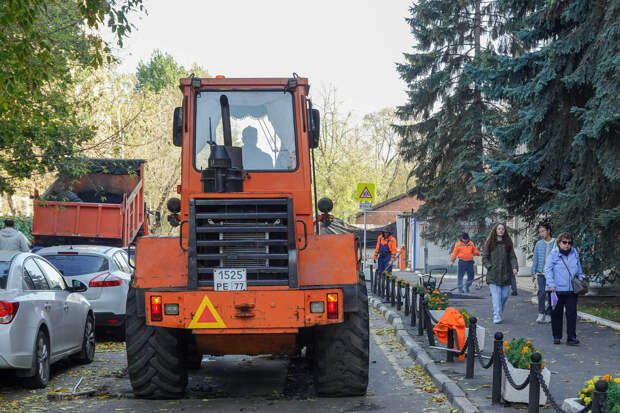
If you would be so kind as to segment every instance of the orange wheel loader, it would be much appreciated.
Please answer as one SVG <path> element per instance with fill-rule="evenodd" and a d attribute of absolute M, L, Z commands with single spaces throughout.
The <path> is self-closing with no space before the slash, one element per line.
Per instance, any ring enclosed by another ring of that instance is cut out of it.
<path fill-rule="evenodd" d="M 314 384 L 318 394 L 329 396 L 350 396 L 366 394 L 369 365 L 369 319 L 366 287 L 359 267 L 360 245 L 353 234 L 320 235 L 313 216 L 317 216 L 316 187 L 314 208 L 312 198 L 313 150 L 319 143 L 320 116 L 308 98 L 309 80 L 295 75 L 291 78 L 181 78 L 182 106 L 175 109 L 173 117 L 173 144 L 182 147 L 182 179 L 178 191 L 181 197 L 168 200 L 168 221 L 179 230 L 179 235 L 170 237 L 141 236 L 136 243 L 135 275 L 127 300 L 126 342 L 129 378 L 136 396 L 146 398 L 178 398 L 184 395 L 189 370 L 199 368 L 202 355 L 257 354 L 299 355 L 304 348 L 313 361 Z"/>

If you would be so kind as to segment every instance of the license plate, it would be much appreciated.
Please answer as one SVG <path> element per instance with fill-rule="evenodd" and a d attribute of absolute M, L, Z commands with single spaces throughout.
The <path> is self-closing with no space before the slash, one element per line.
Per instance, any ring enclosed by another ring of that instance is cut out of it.
<path fill-rule="evenodd" d="M 247 273 L 245 268 L 239 269 L 231 269 L 222 268 L 218 269 L 214 269 L 214 291 L 243 291 L 247 290 Z"/>

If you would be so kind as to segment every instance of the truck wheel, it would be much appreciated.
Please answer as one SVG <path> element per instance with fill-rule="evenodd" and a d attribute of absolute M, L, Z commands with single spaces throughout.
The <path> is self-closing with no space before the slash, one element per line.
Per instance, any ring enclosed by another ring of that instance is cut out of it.
<path fill-rule="evenodd" d="M 174 329 L 148 326 L 145 317 L 138 316 L 137 309 L 136 289 L 130 288 L 127 295 L 126 316 L 126 348 L 129 376 L 134 393 L 137 397 L 155 399 L 175 399 L 183 396 L 187 385 L 187 371 L 184 364 L 182 343 L 178 333 Z"/>
<path fill-rule="evenodd" d="M 344 313 L 344 322 L 339 324 L 317 327 L 314 340 L 314 383 L 316 391 L 320 395 L 333 397 L 342 396 L 357 396 L 366 394 L 368 382 L 369 366 L 369 323 L 367 294 L 365 282 L 359 281 L 357 298 L 360 311 Z"/>

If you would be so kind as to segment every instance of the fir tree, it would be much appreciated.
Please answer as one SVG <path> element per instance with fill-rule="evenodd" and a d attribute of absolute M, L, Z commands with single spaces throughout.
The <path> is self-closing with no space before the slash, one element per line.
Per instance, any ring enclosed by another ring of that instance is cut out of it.
<path fill-rule="evenodd" d="M 518 115 L 505 126 L 495 131 L 501 150 L 491 154 L 489 161 L 491 172 L 484 176 L 512 213 L 519 214 L 534 224 L 542 216 L 548 216 L 554 224 L 555 232 L 567 230 L 575 235 L 586 273 L 593 275 L 620 276 L 620 130 L 620 0 L 556 0 L 537 4 L 524 0 L 514 0 L 510 5 L 515 15 L 523 16 L 532 29 L 519 33 L 522 39 L 539 47 L 516 58 L 490 56 L 488 60 L 493 70 L 479 70 L 474 74 L 486 86 L 482 89 L 495 99 L 507 101 L 518 107 Z"/>
<path fill-rule="evenodd" d="M 414 52 L 405 54 L 406 62 L 397 66 L 400 75 L 408 83 L 408 103 L 398 108 L 398 114 L 403 123 L 395 128 L 401 136 L 401 155 L 415 166 L 409 175 L 416 183 L 411 192 L 426 203 L 417 211 L 417 217 L 427 222 L 423 236 L 449 245 L 465 229 L 472 231 L 475 239 L 481 240 L 486 234 L 486 223 L 490 217 L 497 217 L 497 205 L 493 198 L 473 182 L 474 173 L 484 173 L 483 153 L 495 144 L 483 125 L 495 125 L 502 115 L 500 107 L 486 98 L 470 77 L 466 76 L 464 69 L 481 58 L 483 52 L 492 51 L 498 46 L 510 51 L 515 47 L 503 30 L 505 20 L 501 17 L 495 1 L 467 0 L 420 0 L 410 7 L 411 17 L 407 19 L 415 41 Z"/>

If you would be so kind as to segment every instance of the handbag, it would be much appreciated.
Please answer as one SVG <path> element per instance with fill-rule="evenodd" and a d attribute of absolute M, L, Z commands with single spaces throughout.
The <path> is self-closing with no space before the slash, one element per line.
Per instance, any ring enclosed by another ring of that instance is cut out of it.
<path fill-rule="evenodd" d="M 571 283 L 573 290 L 573 292 L 577 295 L 581 295 L 586 294 L 588 290 L 587 285 L 576 277 L 572 275 L 568 266 L 562 257 L 560 257 L 560 258 L 565 266 L 571 278 Z"/>

